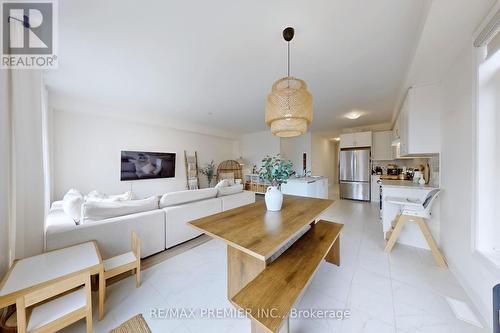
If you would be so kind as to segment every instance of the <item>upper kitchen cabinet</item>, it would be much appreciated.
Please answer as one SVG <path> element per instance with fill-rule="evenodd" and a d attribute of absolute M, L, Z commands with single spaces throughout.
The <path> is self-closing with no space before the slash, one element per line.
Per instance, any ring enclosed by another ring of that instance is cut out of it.
<path fill-rule="evenodd" d="M 393 136 L 393 131 L 383 131 L 381 132 L 373 132 L 372 158 L 372 160 L 392 160 L 393 158 L 392 146 Z"/>
<path fill-rule="evenodd" d="M 371 147 L 372 145 L 372 132 L 356 132 L 358 133 L 341 134 L 340 137 L 340 148 L 346 148 L 367 147 Z"/>
<path fill-rule="evenodd" d="M 434 85 L 425 85 L 427 86 L 414 87 L 409 89 L 401 109 L 398 117 L 396 131 L 392 131 L 394 136 L 399 135 L 399 150 L 400 156 L 419 156 L 440 153 L 440 91 L 438 86 Z"/>

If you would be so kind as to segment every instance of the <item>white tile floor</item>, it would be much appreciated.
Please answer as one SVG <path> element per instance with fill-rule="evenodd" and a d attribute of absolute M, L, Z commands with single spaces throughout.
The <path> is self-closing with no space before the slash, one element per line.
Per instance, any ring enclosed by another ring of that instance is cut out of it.
<path fill-rule="evenodd" d="M 305 309 L 346 309 L 351 311 L 350 318 L 342 320 L 293 319 L 290 323 L 292 333 L 352 333 L 356 332 L 371 333 L 457 333 L 488 332 L 456 319 L 446 301 L 445 296 L 453 297 L 470 303 L 464 291 L 449 271 L 438 268 L 429 252 L 399 245 L 387 257 L 383 252 L 382 228 L 378 222 L 378 207 L 374 204 L 340 200 L 336 202 L 324 215 L 325 219 L 345 224 L 342 235 L 341 252 L 342 263 L 340 268 L 327 263 L 322 264 L 297 307 Z M 150 315 L 151 308 L 195 308 L 199 309 L 234 308 L 226 298 L 226 248 L 223 242 L 213 240 L 144 271 L 142 287 L 136 289 L 133 277 L 123 280 L 107 288 L 106 315 L 104 321 L 98 322 L 96 312 L 94 319 L 96 332 L 106 332 L 138 313 L 142 313 L 153 332 L 205 332 L 227 332 L 238 333 L 250 332 L 250 322 L 246 319 L 152 319 Z M 65 332 L 85 332 L 84 322 L 80 321 L 69 328 Z"/>

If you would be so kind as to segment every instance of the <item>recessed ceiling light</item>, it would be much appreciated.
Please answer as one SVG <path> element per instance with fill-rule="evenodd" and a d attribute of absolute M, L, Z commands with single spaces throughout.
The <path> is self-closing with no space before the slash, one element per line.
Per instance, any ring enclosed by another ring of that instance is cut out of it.
<path fill-rule="evenodd" d="M 357 119 L 365 114 L 366 113 L 362 111 L 358 111 L 354 110 L 356 111 L 351 111 L 345 114 L 344 117 L 349 119 L 353 120 Z"/>

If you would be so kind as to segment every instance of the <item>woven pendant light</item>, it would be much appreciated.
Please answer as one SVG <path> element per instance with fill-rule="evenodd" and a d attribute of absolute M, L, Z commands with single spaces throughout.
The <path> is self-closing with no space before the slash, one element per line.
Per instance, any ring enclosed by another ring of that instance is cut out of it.
<path fill-rule="evenodd" d="M 313 117 L 312 102 L 312 96 L 307 89 L 307 85 L 303 80 L 296 78 L 290 76 L 290 42 L 293 38 L 294 32 L 293 28 L 288 27 L 283 32 L 283 36 L 288 44 L 288 73 L 287 77 L 281 78 L 273 84 L 271 93 L 267 97 L 265 117 L 266 124 L 271 128 L 272 134 L 281 137 L 292 137 L 301 135 L 307 132 L 308 127 L 311 122 Z"/>

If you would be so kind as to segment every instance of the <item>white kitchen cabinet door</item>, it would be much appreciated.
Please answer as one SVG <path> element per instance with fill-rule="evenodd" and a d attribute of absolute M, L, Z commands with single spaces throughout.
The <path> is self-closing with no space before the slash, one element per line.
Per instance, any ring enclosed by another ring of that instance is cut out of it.
<path fill-rule="evenodd" d="M 400 138 L 400 122 L 401 118 L 399 114 L 394 125 L 392 132 L 392 141 L 399 140 Z"/>
<path fill-rule="evenodd" d="M 317 198 L 326 199 L 328 199 L 328 178 L 323 178 L 317 181 Z"/>
<path fill-rule="evenodd" d="M 400 140 L 400 156 L 415 156 L 440 153 L 440 113 L 441 111 L 439 86 L 433 85 L 425 85 L 427 86 L 414 87 L 409 89 L 399 114 L 399 125 L 398 129 Z"/>
<path fill-rule="evenodd" d="M 380 186 L 378 183 L 378 182 L 380 179 L 380 175 L 372 175 L 371 178 L 371 202 L 380 202 Z"/>
<path fill-rule="evenodd" d="M 371 147 L 372 145 L 372 132 L 357 132 L 359 133 L 354 133 L 355 135 L 355 143 L 356 147 Z"/>
<path fill-rule="evenodd" d="M 356 132 L 358 133 L 341 134 L 340 137 L 340 148 L 346 148 L 367 147 L 371 147 L 372 145 L 372 132 Z"/>
<path fill-rule="evenodd" d="M 350 148 L 355 147 L 355 138 L 354 133 L 351 133 L 347 134 L 341 134 L 340 137 L 340 148 Z"/>
<path fill-rule="evenodd" d="M 410 105 L 410 99 L 411 99 L 410 95 L 411 89 L 410 89 L 404 102 L 399 116 L 400 121 L 399 126 L 400 141 L 399 152 L 399 156 L 404 156 L 408 154 L 408 116 Z"/>
<path fill-rule="evenodd" d="M 393 160 L 392 143 L 392 135 L 393 135 L 392 131 L 385 131 L 381 132 L 373 132 L 372 156 L 372 160 Z"/>

